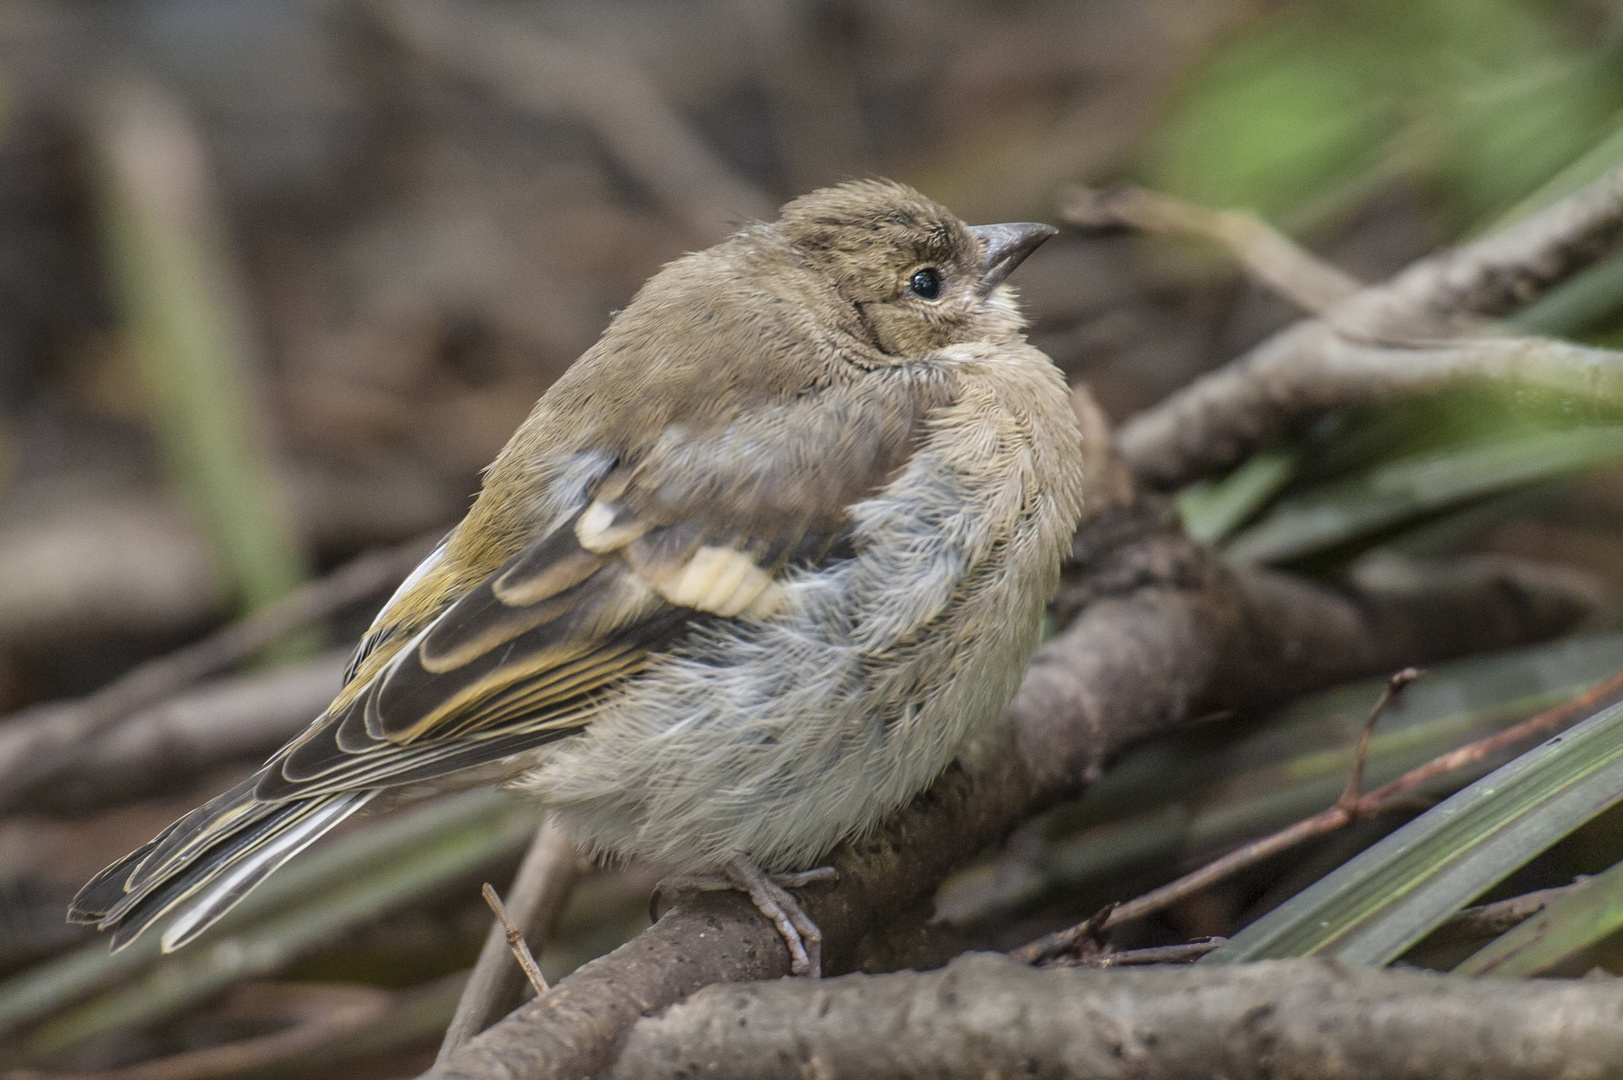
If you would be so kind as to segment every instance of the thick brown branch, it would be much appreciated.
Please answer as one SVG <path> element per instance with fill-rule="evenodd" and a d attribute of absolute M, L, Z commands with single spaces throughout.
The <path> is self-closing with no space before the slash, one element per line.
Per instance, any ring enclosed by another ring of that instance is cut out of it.
<path fill-rule="evenodd" d="M 1078 534 L 1078 551 L 1088 555 L 1062 593 L 1061 604 L 1083 608 L 1070 627 L 1041 650 L 999 731 L 979 744 L 924 794 L 866 838 L 835 850 L 838 885 L 805 890 L 802 904 L 824 931 L 824 969 L 830 973 L 940 963 L 921 927 L 934 889 L 952 868 L 1000 838 L 1024 817 L 1075 792 L 1125 746 L 1216 708 L 1260 706 L 1350 676 L 1436 658 L 1438 651 L 1500 647 L 1557 632 L 1585 609 L 1571 595 L 1486 568 L 1476 587 L 1434 594 L 1370 595 L 1355 601 L 1329 589 L 1269 573 L 1236 573 L 1173 530 L 1163 509 L 1146 502 L 1101 513 Z M 788 972 L 788 955 L 775 931 L 742 896 L 704 893 L 684 901 L 633 942 L 592 963 L 479 1036 L 440 1066 L 435 1076 L 526 1078 L 591 1076 L 606 1066 L 628 1025 L 714 982 L 778 978 Z M 1441 626 L 1461 626 L 1453 638 L 1437 633 Z"/>
<path fill-rule="evenodd" d="M 1016 1075 L 1185 1080 L 1310 1076 L 1317 1079 L 1459 1077 L 1499 1080 L 1613 1074 L 1623 1055 L 1623 986 L 1613 980 L 1575 982 L 1454 979 L 1410 972 L 1349 968 L 1318 960 L 1277 961 L 1226 968 L 1032 970 L 1001 957 L 971 953 L 938 971 L 713 987 L 633 1027 L 610 1077 L 699 1077 L 716 1080 L 786 1076 L 973 1077 Z"/>

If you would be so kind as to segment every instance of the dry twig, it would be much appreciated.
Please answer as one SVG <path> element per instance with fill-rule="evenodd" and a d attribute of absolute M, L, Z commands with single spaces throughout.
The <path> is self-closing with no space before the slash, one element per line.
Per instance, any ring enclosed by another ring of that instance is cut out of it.
<path fill-rule="evenodd" d="M 443 1039 L 438 1056 L 441 1061 L 494 1020 L 520 1002 L 515 970 L 505 962 L 510 951 L 537 994 L 543 992 L 546 983 L 528 950 L 527 937 L 545 942 L 578 880 L 582 863 L 572 844 L 549 819 L 539 827 L 509 890 L 511 918 L 487 883 L 485 897 L 497 916 Z"/>
<path fill-rule="evenodd" d="M 1555 899 L 1569 892 L 1590 878 L 1586 875 L 1578 875 L 1571 884 L 1539 890 L 1483 905 L 1466 908 L 1458 912 L 1424 939 L 1423 945 L 1433 946 L 1462 942 L 1479 942 L 1497 937 L 1541 911 Z"/>
<path fill-rule="evenodd" d="M 1495 335 L 1480 321 L 1529 302 L 1608 252 L 1623 229 L 1623 168 L 1619 168 L 1542 212 L 1475 243 L 1423 259 L 1395 277 L 1338 302 L 1323 317 L 1295 323 L 1221 369 L 1203 377 L 1126 423 L 1119 432 L 1118 447 L 1140 481 L 1159 487 L 1175 487 L 1281 436 L 1296 420 L 1334 406 L 1379 402 L 1400 394 L 1434 390 L 1467 379 L 1490 379 L 1572 394 L 1614 406 L 1623 404 L 1623 354 L 1546 339 Z"/>
<path fill-rule="evenodd" d="M 1232 211 L 1216 211 L 1164 194 L 1136 187 L 1102 191 L 1078 186 L 1067 189 L 1059 195 L 1059 213 L 1067 223 L 1083 228 L 1128 227 L 1155 234 L 1186 235 L 1213 241 L 1229 249 L 1249 273 L 1310 313 L 1321 314 L 1365 288 L 1363 283 L 1308 251 L 1254 214 Z"/>
<path fill-rule="evenodd" d="M 482 885 L 481 894 L 502 927 L 508 947 L 538 997 L 549 989 L 546 979 L 538 966 L 522 931 L 514 924 L 494 887 L 487 882 Z"/>
<path fill-rule="evenodd" d="M 1346 786 L 1337 801 L 1337 806 L 1349 810 L 1355 809 L 1362 791 L 1369 747 L 1377 723 L 1388 707 L 1405 688 L 1423 676 L 1421 669 L 1409 667 L 1394 674 L 1388 681 L 1368 715 L 1355 750 L 1353 763 Z"/>
<path fill-rule="evenodd" d="M 97 692 L 76 702 L 40 706 L 19 714 L 0 726 L 0 811 L 13 805 L 30 789 L 64 773 L 90 742 L 138 710 L 166 699 L 200 679 L 252 656 L 291 631 L 369 597 L 399 582 L 427 554 L 432 542 L 421 537 L 387 550 L 369 553 L 198 642 L 140 666 Z"/>
<path fill-rule="evenodd" d="M 1441 755 L 1361 797 L 1352 780 L 1335 806 L 1266 837 L 1251 842 L 1178 879 L 1115 908 L 1103 928 L 1108 929 L 1164 909 L 1244 869 L 1311 839 L 1399 807 L 1409 801 L 1410 793 L 1432 779 L 1475 762 L 1512 745 L 1577 720 L 1623 690 L 1623 673 L 1617 674 L 1588 691 L 1512 727 Z M 1089 921 L 1049 934 L 1011 952 L 1010 956 L 1029 964 L 1068 950 L 1092 930 Z M 1367 736 L 1380 712 L 1400 688 L 1419 676 L 1410 668 L 1393 676 L 1372 714 L 1359 747 L 1360 756 L 1367 750 Z M 1361 761 L 1355 761 L 1354 779 L 1361 782 Z"/>
<path fill-rule="evenodd" d="M 1220 935 L 1180 944 L 1114 952 L 1104 951 L 1092 957 L 1062 957 L 1045 966 L 1064 966 L 1100 968 L 1193 963 L 1224 944 L 1228 940 Z"/>

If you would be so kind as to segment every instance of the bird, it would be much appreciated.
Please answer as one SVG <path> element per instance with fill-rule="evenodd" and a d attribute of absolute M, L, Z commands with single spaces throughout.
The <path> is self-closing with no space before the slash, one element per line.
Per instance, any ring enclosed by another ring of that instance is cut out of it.
<path fill-rule="evenodd" d="M 467 515 L 389 598 L 356 648 L 341 690 L 328 708 L 251 777 L 186 815 L 84 885 L 68 917 L 110 931 L 115 952 L 160 921 L 165 953 L 190 943 L 278 867 L 379 796 L 497 784 L 537 801 L 585 855 L 639 860 L 745 891 L 783 936 L 794 974 L 820 973 L 820 932 L 790 892 L 840 841 L 862 834 L 928 786 L 1013 697 L 1082 511 L 1082 439 L 1061 371 L 1029 342 L 1009 274 L 1056 229 L 1033 222 L 970 227 L 939 203 L 898 182 L 869 178 L 820 189 L 785 204 L 776 222 L 747 224 L 722 242 L 664 265 L 548 390 L 489 467 Z"/>

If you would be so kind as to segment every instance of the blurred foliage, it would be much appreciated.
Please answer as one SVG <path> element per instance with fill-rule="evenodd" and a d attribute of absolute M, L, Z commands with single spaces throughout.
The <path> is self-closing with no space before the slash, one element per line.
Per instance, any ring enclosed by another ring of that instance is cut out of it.
<path fill-rule="evenodd" d="M 1320 231 L 1346 217 L 1394 182 L 1420 186 L 1443 233 L 1458 235 L 1474 225 L 1513 221 L 1580 187 L 1623 159 L 1623 13 L 1610 6 L 1518 0 L 1442 0 L 1421 4 L 1381 0 L 1314 2 L 1287 4 L 1219 47 L 1188 78 L 1145 150 L 1139 169 L 1148 183 L 1208 206 L 1253 208 L 1292 230 Z M 1340 558 L 1316 559 L 1313 568 L 1330 573 L 1371 542 L 1395 539 L 1405 526 L 1434 523 L 1440 513 L 1472 509 L 1486 496 L 1571 473 L 1618 456 L 1610 432 L 1571 430 L 1615 419 L 1583 400 L 1483 388 L 1327 416 L 1292 449 L 1266 451 L 1227 477 L 1194 486 L 1180 497 L 1186 521 L 1197 538 L 1230 541 L 1238 558 L 1283 562 L 1342 549 Z M 1603 345 L 1623 337 L 1623 255 L 1603 262 L 1509 320 L 1520 332 L 1579 337 Z"/>
<path fill-rule="evenodd" d="M 1141 169 L 1149 184 L 1212 207 L 1253 209 L 1294 229 L 1311 228 L 1351 208 L 1354 199 L 1394 176 L 1407 175 L 1427 183 L 1452 231 L 1506 209 L 1598 141 L 1623 109 L 1623 43 L 1615 17 L 1584 5 L 1520 0 L 1317 0 L 1285 6 L 1260 25 L 1248 28 L 1193 73 L 1151 142 Z"/>
<path fill-rule="evenodd" d="M 1385 681 L 1370 679 L 1310 695 L 1264 717 L 1203 725 L 1130 752 L 1081 798 L 1029 827 L 1042 841 L 1034 862 L 992 884 L 984 871 L 957 879 L 943 894 L 940 910 L 955 922 L 979 926 L 1073 896 L 1088 911 L 1112 899 L 1123 899 L 1122 884 L 1169 879 L 1179 870 L 1333 805 L 1345 784 L 1364 715 Z M 1623 636 L 1606 634 L 1437 665 L 1385 714 L 1369 749 L 1365 787 L 1376 787 L 1452 748 L 1502 730 L 1591 687 L 1623 666 Z M 1422 795 L 1443 795 L 1507 759 L 1503 754 L 1462 773 L 1444 776 L 1423 789 Z"/>
<path fill-rule="evenodd" d="M 1191 75 L 1147 149 L 1140 168 L 1149 183 L 1211 207 L 1250 207 L 1298 234 L 1329 235 L 1394 183 L 1423 191 L 1435 224 L 1448 236 L 1492 231 L 1546 206 L 1623 162 L 1623 11 L 1597 5 L 1460 0 L 1421 4 L 1361 1 L 1289 4 L 1218 49 Z M 1478 386 L 1324 416 L 1285 447 L 1261 451 L 1227 475 L 1190 486 L 1178 499 L 1188 529 L 1242 561 L 1284 562 L 1333 577 L 1373 546 L 1427 555 L 1462 550 L 1507 516 L 1547 513 L 1576 477 L 1623 457 L 1623 427 L 1598 397 Z M 1616 801 L 1616 736 L 1623 714 L 1616 708 L 1509 764 L 1311 884 L 1206 959 L 1212 963 L 1319 952 L 1356 962 L 1389 963 L 1449 916 Z M 1481 949 L 1460 972 L 1535 975 L 1588 956 L 1619 926 L 1618 873 L 1608 871 Z M 1614 346 L 1623 340 L 1623 255 L 1612 255 L 1507 320 L 1508 330 Z M 1129 867 L 1189 833 L 1193 819 L 1156 818 L 1152 808 L 1081 865 Z M 1613 649 L 1600 654 L 1596 678 L 1623 665 Z M 1262 833 L 1277 820 L 1248 822 L 1233 839 Z M 1383 770 L 1383 728 L 1372 747 L 1371 769 Z M 1614 860 L 1623 848 L 1611 835 L 1601 853 Z M 1477 700 L 1502 706 L 1512 699 L 1490 692 Z"/>

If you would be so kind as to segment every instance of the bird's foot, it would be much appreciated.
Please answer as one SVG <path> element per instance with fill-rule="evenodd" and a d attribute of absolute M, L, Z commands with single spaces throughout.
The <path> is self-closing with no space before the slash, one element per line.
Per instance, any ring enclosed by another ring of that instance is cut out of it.
<path fill-rule="evenodd" d="M 750 858 L 739 856 L 728 861 L 722 869 L 733 887 L 747 894 L 758 909 L 773 922 L 789 949 L 792 974 L 819 978 L 821 974 L 821 931 L 780 881 L 787 879 L 791 888 L 813 881 L 833 879 L 835 872 L 831 867 L 775 878 L 766 874 Z"/>
<path fill-rule="evenodd" d="M 656 917 L 662 895 L 687 891 L 710 891 L 735 890 L 745 893 L 762 913 L 773 922 L 788 947 L 792 974 L 820 977 L 821 931 L 787 890 L 815 883 L 835 881 L 838 875 L 834 867 L 823 867 L 807 871 L 768 875 L 748 857 L 738 856 L 726 863 L 720 875 L 684 875 L 663 880 L 656 887 L 650 903 L 651 917 Z"/>

